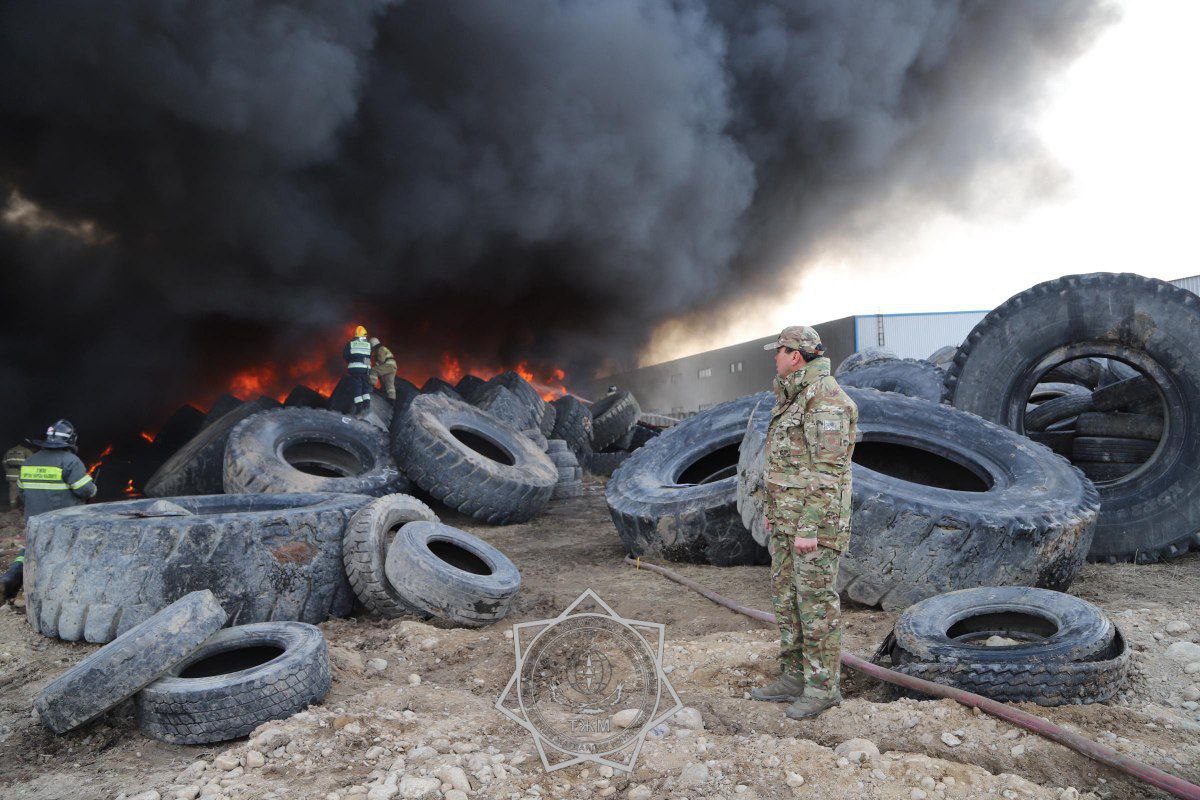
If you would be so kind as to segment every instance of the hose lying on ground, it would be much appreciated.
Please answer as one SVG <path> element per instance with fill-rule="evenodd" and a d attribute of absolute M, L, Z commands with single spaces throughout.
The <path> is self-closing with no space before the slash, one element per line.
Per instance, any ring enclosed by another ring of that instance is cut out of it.
<path fill-rule="evenodd" d="M 1200 800 L 1200 787 L 1164 771 L 1129 758 L 1111 749 L 1077 734 L 1065 730 L 1037 716 L 976 694 L 900 673 L 843 652 L 841 656 L 842 664 L 880 680 L 934 696 L 947 698 L 989 714 L 1062 745 L 1098 762 L 1137 778 L 1184 800 Z M 675 582 L 692 589 L 721 606 L 763 622 L 774 623 L 776 619 L 772 613 L 739 604 L 712 591 L 698 583 L 666 568 L 626 556 L 624 562 L 639 569 L 646 569 L 662 575 Z"/>

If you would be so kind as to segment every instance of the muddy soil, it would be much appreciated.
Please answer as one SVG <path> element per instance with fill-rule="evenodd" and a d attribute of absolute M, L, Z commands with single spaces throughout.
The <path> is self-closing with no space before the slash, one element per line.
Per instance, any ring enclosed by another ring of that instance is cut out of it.
<path fill-rule="evenodd" d="M 498 798 L 568 797 L 671 798 L 880 798 L 910 800 L 953 798 L 1133 798 L 1166 796 L 1072 752 L 947 701 L 892 700 L 885 688 L 851 672 L 845 675 L 846 702 L 812 722 L 786 720 L 782 705 L 751 702 L 747 690 L 775 675 L 775 631 L 724 609 L 659 576 L 627 567 L 603 500 L 603 483 L 589 479 L 585 496 L 554 503 L 530 524 L 487 528 L 448 511 L 443 520 L 476 533 L 509 555 L 522 571 L 522 587 L 506 622 L 483 630 L 446 629 L 410 620 L 383 621 L 364 614 L 323 624 L 335 670 L 333 690 L 324 703 L 290 719 L 263 725 L 253 738 L 204 747 L 166 745 L 140 735 L 129 702 L 87 727 L 54 737 L 31 716 L 32 699 L 46 683 L 96 647 L 43 638 L 29 630 L 19 601 L 0 612 L 0 797 L 75 800 L 98 798 L 326 798 L 330 800 L 386 800 L 393 797 Z M 651 731 L 632 774 L 581 764 L 546 773 L 532 738 L 493 707 L 515 664 L 510 623 L 553 617 L 590 587 L 622 616 L 666 624 L 665 665 L 684 705 L 697 710 Z M 1163 656 L 1174 640 L 1200 641 L 1200 553 L 1161 565 L 1089 565 L 1072 591 L 1107 610 L 1133 645 L 1132 678 L 1126 692 L 1109 704 L 1028 710 L 1155 766 L 1200 783 L 1200 721 L 1184 690 L 1200 684 L 1200 675 Z M 766 567 L 721 568 L 669 565 L 730 598 L 761 609 L 770 607 Z M 852 606 L 846 610 L 846 649 L 869 657 L 895 620 L 895 614 Z M 8 562 L 20 546 L 21 523 L 15 514 L 0 515 L 0 556 Z M 880 752 L 867 755 L 832 749 L 852 738 L 868 739 Z M 1183 633 L 1167 633 L 1171 622 L 1191 624 Z"/>

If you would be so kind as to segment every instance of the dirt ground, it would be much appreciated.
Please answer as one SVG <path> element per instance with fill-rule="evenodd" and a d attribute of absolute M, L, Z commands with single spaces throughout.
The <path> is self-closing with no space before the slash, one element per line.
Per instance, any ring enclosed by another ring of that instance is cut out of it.
<path fill-rule="evenodd" d="M 786 720 L 782 705 L 751 702 L 746 692 L 775 674 L 775 630 L 733 613 L 659 576 L 627 567 L 604 502 L 602 482 L 589 480 L 585 497 L 553 503 L 531 523 L 491 529 L 447 511 L 444 521 L 471 531 L 508 553 L 521 570 L 522 586 L 506 622 L 483 630 L 443 629 L 409 620 L 383 621 L 364 614 L 323 624 L 334 666 L 334 687 L 324 703 L 288 720 L 265 724 L 251 739 L 204 747 L 173 746 L 140 735 L 129 703 L 67 736 L 54 736 L 31 717 L 31 702 L 42 686 L 96 647 L 43 638 L 30 630 L 19 602 L 0 611 L 0 796 L 7 798 L 177 798 L 383 800 L 393 797 L 498 798 L 568 797 L 669 798 L 877 798 L 912 800 L 952 798 L 1130 798 L 1167 796 L 1054 744 L 947 701 L 890 700 L 882 686 L 850 672 L 845 675 L 846 702 L 812 722 Z M 511 623 L 555 616 L 588 587 L 624 616 L 666 624 L 668 674 L 684 705 L 697 710 L 651 731 L 632 775 L 581 764 L 546 773 L 530 737 L 493 707 L 514 669 Z M 1132 678 L 1126 692 L 1110 704 L 1027 710 L 1193 782 L 1200 782 L 1200 727 L 1196 707 L 1180 694 L 1200 678 L 1163 654 L 1174 640 L 1200 641 L 1200 553 L 1161 566 L 1089 565 L 1072 590 L 1109 612 L 1133 645 Z M 721 568 L 669 565 L 725 595 L 757 608 L 770 607 L 766 567 Z M 894 621 L 895 614 L 854 607 L 846 609 L 846 649 L 869 657 Z M 0 553 L 6 564 L 20 545 L 20 520 L 0 515 Z M 880 753 L 838 755 L 833 748 L 855 737 L 869 740 Z M 1166 633 L 1167 623 L 1183 621 L 1192 627 L 1181 634 Z"/>

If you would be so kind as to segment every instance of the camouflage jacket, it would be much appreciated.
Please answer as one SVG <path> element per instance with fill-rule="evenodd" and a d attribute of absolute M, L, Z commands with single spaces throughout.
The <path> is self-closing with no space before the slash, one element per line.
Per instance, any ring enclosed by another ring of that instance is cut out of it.
<path fill-rule="evenodd" d="M 789 487 L 815 493 L 822 489 L 840 488 L 849 480 L 851 460 L 857 435 L 858 408 L 832 377 L 829 358 L 820 357 L 811 362 L 803 369 L 774 381 L 776 400 L 767 434 L 764 479 L 767 491 L 772 493 L 779 487 Z"/>

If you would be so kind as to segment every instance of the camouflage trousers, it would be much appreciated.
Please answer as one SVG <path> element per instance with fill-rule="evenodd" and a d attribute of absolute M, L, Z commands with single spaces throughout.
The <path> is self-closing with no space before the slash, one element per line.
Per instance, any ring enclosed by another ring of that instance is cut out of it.
<path fill-rule="evenodd" d="M 839 597 L 834 588 L 841 552 L 821 545 L 811 553 L 796 553 L 793 548 L 795 537 L 816 538 L 819 534 L 796 525 L 785 514 L 783 519 L 771 517 L 772 530 L 768 545 L 770 554 L 774 612 L 780 631 L 780 673 L 803 679 L 806 687 L 828 691 L 837 690 L 840 678 L 840 654 L 842 634 Z"/>

